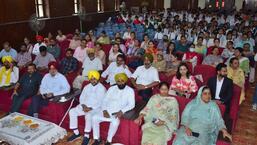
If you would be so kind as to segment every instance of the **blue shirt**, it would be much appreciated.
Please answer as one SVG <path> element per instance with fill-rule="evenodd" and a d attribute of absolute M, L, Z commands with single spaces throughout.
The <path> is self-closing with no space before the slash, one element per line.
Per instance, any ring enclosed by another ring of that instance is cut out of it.
<path fill-rule="evenodd" d="M 17 57 L 17 51 L 14 49 L 12 47 L 8 53 L 5 49 L 1 50 L 0 54 L 0 58 L 4 57 L 5 56 L 11 56 L 15 61 Z"/>

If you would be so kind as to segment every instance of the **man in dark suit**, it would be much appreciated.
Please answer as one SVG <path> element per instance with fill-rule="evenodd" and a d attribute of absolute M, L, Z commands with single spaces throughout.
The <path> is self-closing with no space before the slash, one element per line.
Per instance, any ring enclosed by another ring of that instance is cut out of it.
<path fill-rule="evenodd" d="M 223 104 L 227 107 L 226 112 L 229 110 L 230 102 L 232 98 L 233 92 L 233 82 L 231 79 L 227 78 L 227 66 L 223 63 L 221 63 L 216 66 L 217 76 L 215 76 L 209 79 L 207 84 L 208 86 L 211 90 L 212 100 L 216 100 L 216 102 L 220 104 Z"/>

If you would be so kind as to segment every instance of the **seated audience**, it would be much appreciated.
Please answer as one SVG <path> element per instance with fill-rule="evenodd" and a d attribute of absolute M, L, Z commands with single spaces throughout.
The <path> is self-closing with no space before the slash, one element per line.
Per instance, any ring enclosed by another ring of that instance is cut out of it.
<path fill-rule="evenodd" d="M 96 41 L 96 37 L 94 35 L 94 30 L 89 30 L 88 34 L 90 37 L 92 42 L 95 43 Z"/>
<path fill-rule="evenodd" d="M 27 49 L 27 51 L 31 54 L 33 49 L 33 45 L 27 37 L 25 37 L 24 40 L 24 44 L 26 45 Z"/>
<path fill-rule="evenodd" d="M 235 57 L 238 59 L 240 64 L 239 64 L 241 69 L 244 71 L 244 75 L 247 76 L 248 76 L 248 75 L 250 71 L 250 62 L 248 58 L 243 55 L 243 49 L 239 47 L 235 49 L 235 51 L 234 56 L 233 56 L 227 60 L 226 64 L 228 65 L 229 64 L 231 59 Z"/>
<path fill-rule="evenodd" d="M 121 50 L 120 49 L 119 44 L 115 43 L 116 44 L 113 44 L 112 48 L 111 48 L 109 53 L 108 62 L 109 64 L 116 61 L 118 55 L 122 54 Z"/>
<path fill-rule="evenodd" d="M 72 108 L 69 112 L 69 120 L 70 118 L 69 127 L 72 131 L 73 129 L 73 135 L 68 138 L 68 141 L 72 141 L 76 139 L 80 136 L 78 128 L 78 117 L 80 116 L 84 116 L 85 118 L 86 124 L 84 130 L 84 136 L 83 140 L 82 145 L 88 145 L 90 139 L 89 137 L 92 127 L 92 119 L 93 115 L 94 115 L 100 111 L 102 105 L 102 101 L 103 101 L 105 97 L 106 89 L 99 81 L 100 77 L 100 73 L 96 70 L 92 70 L 88 72 L 88 78 L 90 82 L 89 84 L 84 87 L 79 99 L 79 103 L 76 107 Z"/>
<path fill-rule="evenodd" d="M 59 30 L 58 29 L 56 39 L 58 42 L 62 42 L 62 41 L 66 40 L 66 36 L 62 34 L 62 32 L 63 31 Z"/>
<path fill-rule="evenodd" d="M 239 105 L 240 104 L 245 100 L 245 86 L 244 88 L 245 82 L 245 76 L 243 71 L 240 67 L 239 65 L 239 61 L 237 57 L 236 59 L 235 57 L 231 59 L 230 58 L 230 63 L 227 69 L 227 74 L 228 78 L 232 79 L 234 84 L 239 85 L 237 86 L 241 87 L 241 92 Z"/>
<path fill-rule="evenodd" d="M 157 69 L 159 73 L 160 72 L 165 72 L 166 70 L 166 60 L 165 62 L 164 57 L 162 53 L 163 52 L 159 52 L 157 55 L 157 61 L 154 61 L 153 63 L 153 67 Z"/>
<path fill-rule="evenodd" d="M 187 52 L 190 47 L 190 46 L 187 41 L 186 36 L 182 35 L 179 41 L 178 42 L 177 41 L 175 45 L 176 51 L 177 52 L 184 52 L 182 53 Z"/>
<path fill-rule="evenodd" d="M 69 48 L 73 49 L 74 50 L 81 45 L 81 43 L 80 36 L 78 34 L 74 34 L 73 38 L 74 39 L 70 40 Z"/>
<path fill-rule="evenodd" d="M 55 59 L 58 59 L 60 57 L 61 49 L 60 48 L 56 43 L 54 39 L 50 39 L 49 41 L 49 45 L 47 47 L 47 52 L 53 55 Z"/>
<path fill-rule="evenodd" d="M 135 106 L 135 95 L 134 90 L 130 87 L 125 84 L 128 80 L 127 74 L 123 73 L 119 73 L 115 75 L 115 80 L 117 85 L 115 85 L 109 88 L 107 92 L 105 97 L 103 99 L 101 107 L 101 110 L 93 116 L 92 122 L 93 130 L 93 136 L 94 140 L 95 140 L 93 145 L 100 145 L 100 123 L 103 122 L 110 122 L 109 130 L 108 132 L 107 139 L 107 143 L 104 144 L 107 145 L 111 145 L 113 136 L 115 135 L 120 123 L 120 119 L 122 118 L 123 114 L 130 110 L 132 110 Z"/>
<path fill-rule="evenodd" d="M 187 64 L 183 63 L 181 63 L 178 67 L 177 73 L 176 74 L 173 78 L 171 84 L 169 94 L 172 95 L 182 96 L 188 98 L 191 96 L 191 93 L 195 93 L 198 89 L 198 87 L 196 83 L 195 79 L 190 73 Z"/>
<path fill-rule="evenodd" d="M 56 62 L 53 62 L 49 63 L 49 73 L 46 74 L 43 78 L 41 82 L 41 83 L 38 94 L 32 97 L 32 101 L 30 105 L 28 114 L 31 116 L 38 118 L 38 114 L 41 108 L 48 105 L 48 102 L 52 100 L 54 97 L 64 95 L 70 92 L 70 86 L 65 76 L 58 72 L 57 68 L 57 64 Z"/>
<path fill-rule="evenodd" d="M 128 26 L 127 29 L 128 30 L 124 33 L 122 38 L 126 41 L 126 40 L 131 39 L 131 32 L 132 34 L 131 30 L 131 26 Z"/>
<path fill-rule="evenodd" d="M 73 50 L 69 48 L 69 49 L 66 50 L 66 57 L 63 58 L 60 62 L 60 74 L 61 72 L 64 76 L 65 75 L 75 72 L 78 68 L 78 61 L 77 59 L 73 57 Z"/>
<path fill-rule="evenodd" d="M 33 62 L 36 66 L 39 71 L 44 71 L 48 70 L 48 64 L 53 61 L 56 61 L 53 55 L 47 52 L 47 48 L 44 46 L 42 46 L 38 49 L 40 49 L 40 54 L 36 56 L 35 60 Z"/>
<path fill-rule="evenodd" d="M 211 100 L 211 92 L 209 88 L 205 86 L 204 86 L 199 89 L 197 97 L 188 104 L 187 105 L 182 114 L 181 121 L 181 126 L 177 133 L 175 140 L 173 141 L 173 145 L 194 145 L 192 144 L 207 145 L 216 144 L 217 138 L 220 130 L 222 133 L 224 138 L 227 138 L 226 137 L 232 141 L 232 136 L 228 133 L 218 106 L 215 102 Z"/>
<path fill-rule="evenodd" d="M 149 41 L 148 46 L 145 51 L 146 54 L 151 54 L 154 58 L 154 60 L 157 60 L 157 53 L 158 51 L 156 47 L 155 46 L 154 42 L 153 41 Z"/>
<path fill-rule="evenodd" d="M 79 61 L 83 63 L 83 62 L 87 56 L 87 49 L 86 44 L 87 44 L 86 40 L 82 39 L 84 40 L 81 40 L 81 45 L 75 49 L 75 51 L 73 55 L 73 57 L 74 57 Z"/>
<path fill-rule="evenodd" d="M 159 75 L 157 69 L 152 66 L 153 60 L 153 56 L 150 54 L 145 54 L 144 57 L 144 65 L 142 66 L 137 67 L 137 68 L 131 77 L 131 81 L 133 85 L 136 89 L 137 90 L 139 95 L 143 98 L 143 100 L 147 102 L 150 98 L 152 95 L 152 88 L 159 84 L 160 80 L 159 79 Z"/>
<path fill-rule="evenodd" d="M 127 49 L 125 45 L 123 43 L 123 39 L 122 41 L 120 37 L 116 37 L 118 38 L 115 38 L 115 42 L 113 42 L 113 44 L 116 43 L 119 45 L 120 51 L 121 53 L 126 54 L 127 54 Z M 130 40 L 130 39 L 129 38 L 129 40 Z"/>
<path fill-rule="evenodd" d="M 130 56 L 143 56 L 145 51 L 145 49 L 141 48 L 140 49 L 140 44 L 139 40 L 135 40 L 134 42 L 134 46 L 129 48 L 127 52 L 127 55 Z"/>
<path fill-rule="evenodd" d="M 19 112 L 20 109 L 24 101 L 37 94 L 38 93 L 40 84 L 42 79 L 42 75 L 36 71 L 36 67 L 35 64 L 30 63 L 27 67 L 27 73 L 24 74 L 16 84 L 14 90 L 12 97 L 12 103 L 10 112 Z"/>
<path fill-rule="evenodd" d="M 40 54 L 40 50 L 38 49 L 42 46 L 45 46 L 46 48 L 46 44 L 43 42 L 44 40 L 43 36 L 37 35 L 36 38 L 37 43 L 34 45 L 32 52 L 32 54 L 38 56 L 36 55 Z"/>
<path fill-rule="evenodd" d="M 82 75 L 78 75 L 75 79 L 73 83 L 73 88 L 81 89 L 82 85 L 85 80 L 88 80 L 88 72 L 91 70 L 101 71 L 100 72 L 104 69 L 103 68 L 101 61 L 98 57 L 95 56 L 95 49 L 91 48 L 90 47 L 87 51 L 88 55 L 88 57 L 84 60 L 82 68 L 83 68 Z"/>
<path fill-rule="evenodd" d="M 202 63 L 202 64 L 206 65 L 210 65 L 211 66 L 216 67 L 216 65 L 223 62 L 223 60 L 221 56 L 219 55 L 219 51 L 218 47 L 213 47 L 212 54 L 207 55 L 204 59 Z"/>
<path fill-rule="evenodd" d="M 104 51 L 102 49 L 102 45 L 99 43 L 97 43 L 95 47 L 95 52 L 96 50 L 95 54 L 96 52 L 96 57 L 98 57 L 101 61 L 103 65 L 106 65 L 106 55 Z"/>
<path fill-rule="evenodd" d="M 130 36 L 131 38 L 126 40 L 125 44 L 125 48 L 127 48 L 127 51 L 123 51 L 124 54 L 127 54 L 129 50 L 134 48 L 136 39 L 135 32 L 131 32 Z"/>
<path fill-rule="evenodd" d="M 27 67 L 32 61 L 31 53 L 29 52 L 26 46 L 26 44 L 22 44 L 20 48 L 20 51 L 17 55 L 17 65 L 19 68 L 20 69 Z"/>
<path fill-rule="evenodd" d="M 159 88 L 160 94 L 157 94 L 151 97 L 151 98 L 147 104 L 144 108 L 140 113 L 138 118 L 134 122 L 140 125 L 144 122 L 142 129 L 143 133 L 141 144 L 144 145 L 151 145 L 149 144 L 157 145 L 163 145 L 167 144 L 168 141 L 171 140 L 173 133 L 177 130 L 179 123 L 179 108 L 177 100 L 173 97 L 170 97 L 168 93 L 169 89 L 169 84 L 165 82 L 161 82 L 159 86 Z"/>
<path fill-rule="evenodd" d="M 143 42 L 141 43 L 140 48 L 142 48 L 146 50 L 148 48 L 148 44 L 150 40 L 147 34 L 144 34 L 143 38 Z"/>
<path fill-rule="evenodd" d="M 193 68 L 198 64 L 198 58 L 199 60 L 198 56 L 198 53 L 195 52 L 195 46 L 193 43 L 189 49 L 190 50 L 185 53 L 184 54 L 182 58 L 183 63 L 184 62 L 188 62 L 191 63 Z"/>
<path fill-rule="evenodd" d="M 207 84 L 211 91 L 212 100 L 217 100 L 215 101 L 219 104 L 225 104 L 226 106 L 226 112 L 228 112 L 230 107 L 230 103 L 232 98 L 233 92 L 233 81 L 227 77 L 227 67 L 225 64 L 221 63 L 216 66 L 216 68 L 217 76 L 215 76 L 209 79 Z"/>
<path fill-rule="evenodd" d="M 10 44 L 8 43 L 10 42 L 4 42 L 3 44 L 3 48 L 0 52 L 0 58 L 3 58 L 5 56 L 11 56 L 14 61 L 16 61 L 17 57 L 17 51 L 15 49 L 11 48 Z"/>
<path fill-rule="evenodd" d="M 198 37 L 197 42 L 195 45 L 195 52 L 203 55 L 206 55 L 207 51 L 207 47 L 203 44 L 203 37 Z"/>
<path fill-rule="evenodd" d="M 227 59 L 233 56 L 235 51 L 234 47 L 232 46 L 234 45 L 233 42 L 234 41 L 228 41 L 226 47 L 223 51 L 221 55 L 224 59 Z"/>
<path fill-rule="evenodd" d="M 15 65 L 14 67 L 13 61 L 14 61 L 11 56 L 3 56 L 2 59 L 3 66 L 0 69 L 0 89 L 7 89 L 7 90 L 11 89 L 18 80 L 19 78 L 19 70 Z"/>
<path fill-rule="evenodd" d="M 110 38 L 107 36 L 105 31 L 102 31 L 100 37 L 97 39 L 97 43 L 104 44 L 110 44 Z"/>
<path fill-rule="evenodd" d="M 94 43 L 91 38 L 89 34 L 86 34 L 85 37 L 86 43 L 86 47 L 89 48 L 94 48 Z"/>
<path fill-rule="evenodd" d="M 167 61 L 166 59 L 166 75 L 169 76 L 175 75 L 178 69 L 178 67 L 181 63 L 180 59 L 179 61 L 178 59 L 178 55 L 174 53 L 172 54 L 170 54 L 170 59 Z"/>
<path fill-rule="evenodd" d="M 116 74 L 121 73 L 125 73 L 129 78 L 131 75 L 131 73 L 128 67 L 125 63 L 125 55 L 121 54 L 117 56 L 116 62 L 112 62 L 107 68 L 101 75 L 101 77 L 106 78 L 108 76 L 107 80 L 105 81 L 108 83 L 110 83 L 110 85 L 114 85 L 116 82 L 115 83 L 115 78 L 114 78 Z"/>

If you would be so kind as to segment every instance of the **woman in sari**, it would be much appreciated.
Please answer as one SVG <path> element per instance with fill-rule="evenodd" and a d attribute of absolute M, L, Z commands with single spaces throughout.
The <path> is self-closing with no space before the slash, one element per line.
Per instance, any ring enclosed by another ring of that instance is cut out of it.
<path fill-rule="evenodd" d="M 222 131 L 224 139 L 226 137 L 232 140 L 232 137 L 227 131 L 223 120 L 218 106 L 215 102 L 211 100 L 211 93 L 209 88 L 205 86 L 204 86 L 199 89 L 197 97 L 188 104 L 184 110 L 182 114 L 181 123 L 181 127 L 178 131 L 175 139 L 173 143 L 173 145 L 216 145 L 217 138 L 220 130 L 221 131 Z"/>
<path fill-rule="evenodd" d="M 152 97 L 147 104 L 147 106 L 141 111 L 139 117 L 134 122 L 140 125 L 141 125 L 143 121 L 145 122 L 142 128 L 143 134 L 141 144 L 144 145 L 166 145 L 169 140 L 171 139 L 173 132 L 177 129 L 179 122 L 179 110 L 177 100 L 174 98 L 169 96 L 168 93 L 169 88 L 169 84 L 165 82 L 161 82 L 159 86 L 160 92 L 160 94 L 157 94 Z"/>
<path fill-rule="evenodd" d="M 245 99 L 245 89 L 244 91 L 245 77 L 244 72 L 240 67 L 240 63 L 238 59 L 238 58 L 235 57 L 230 59 L 230 64 L 228 68 L 227 69 L 227 77 L 233 80 L 233 84 L 234 83 L 240 87 L 242 88 L 240 98 L 239 104 L 241 104 Z"/>

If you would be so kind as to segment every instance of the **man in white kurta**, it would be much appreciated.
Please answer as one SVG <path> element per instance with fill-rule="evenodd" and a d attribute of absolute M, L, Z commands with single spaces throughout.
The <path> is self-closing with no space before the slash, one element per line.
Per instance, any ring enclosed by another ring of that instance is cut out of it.
<path fill-rule="evenodd" d="M 104 78 L 108 77 L 106 81 L 108 83 L 110 83 L 110 85 L 114 85 L 116 83 L 114 78 L 116 74 L 120 73 L 124 73 L 129 77 L 130 77 L 132 73 L 130 71 L 127 65 L 125 65 L 125 56 L 123 54 L 119 54 L 117 57 L 117 61 L 116 62 L 112 62 L 108 67 L 102 74 L 101 76 Z"/>
<path fill-rule="evenodd" d="M 39 90 L 39 95 L 36 95 L 32 97 L 32 101 L 29 108 L 29 113 L 27 113 L 31 116 L 38 118 L 38 113 L 41 107 L 49 105 L 48 104 L 49 99 L 53 98 L 53 97 L 62 95 L 66 94 L 70 92 L 70 86 L 65 76 L 58 72 L 57 68 L 57 64 L 56 62 L 52 62 L 48 64 L 49 69 L 49 73 L 48 73 L 43 77 Z"/>
<path fill-rule="evenodd" d="M 70 129 L 73 130 L 73 134 L 74 133 L 70 138 L 69 136 L 68 141 L 72 141 L 79 137 L 80 137 L 80 135 L 78 129 L 78 116 L 85 116 L 85 120 L 86 124 L 84 130 L 85 134 L 84 135 L 83 143 L 81 144 L 85 145 L 88 144 L 89 140 L 89 134 L 91 131 L 92 126 L 91 124 L 92 120 L 92 116 L 100 111 L 100 108 L 102 104 L 102 99 L 103 101 L 106 92 L 106 88 L 99 82 L 100 77 L 100 73 L 99 72 L 95 70 L 90 70 L 87 76 L 90 82 L 89 84 L 85 86 L 80 96 L 79 103 L 81 103 L 74 108 L 73 108 L 69 111 L 70 125 Z"/>
<path fill-rule="evenodd" d="M 120 118 L 122 117 L 124 113 L 134 108 L 135 106 L 135 97 L 134 90 L 130 87 L 126 85 L 128 78 L 125 73 L 120 73 L 116 75 L 115 76 L 115 80 L 117 84 L 117 85 L 110 87 L 106 94 L 106 95 L 102 103 L 101 111 L 93 117 L 92 123 L 93 125 L 93 133 L 94 141 L 95 139 L 94 145 L 99 145 L 100 141 L 99 142 L 100 136 L 100 123 L 103 122 L 110 122 L 110 124 L 107 139 L 107 143 L 105 144 L 111 144 L 113 136 L 115 135 L 118 128 L 120 122 Z"/>
<path fill-rule="evenodd" d="M 89 48 L 88 47 L 87 52 L 88 57 L 86 57 L 83 63 L 82 69 L 83 67 L 82 74 L 82 75 L 77 76 L 74 81 L 73 84 L 73 88 L 81 89 L 82 85 L 82 83 L 86 80 L 88 80 L 88 72 L 91 70 L 96 70 L 101 72 L 103 70 L 103 66 L 101 60 L 97 57 L 95 55 L 95 49 L 93 48 Z"/>
<path fill-rule="evenodd" d="M 148 101 L 152 95 L 152 88 L 159 84 L 160 80 L 159 79 L 159 75 L 157 69 L 155 68 L 151 65 L 153 61 L 153 56 L 150 54 L 146 54 L 144 57 L 144 65 L 138 67 L 131 77 L 131 81 L 133 85 L 138 91 L 139 95 L 143 98 L 144 101 Z"/>

